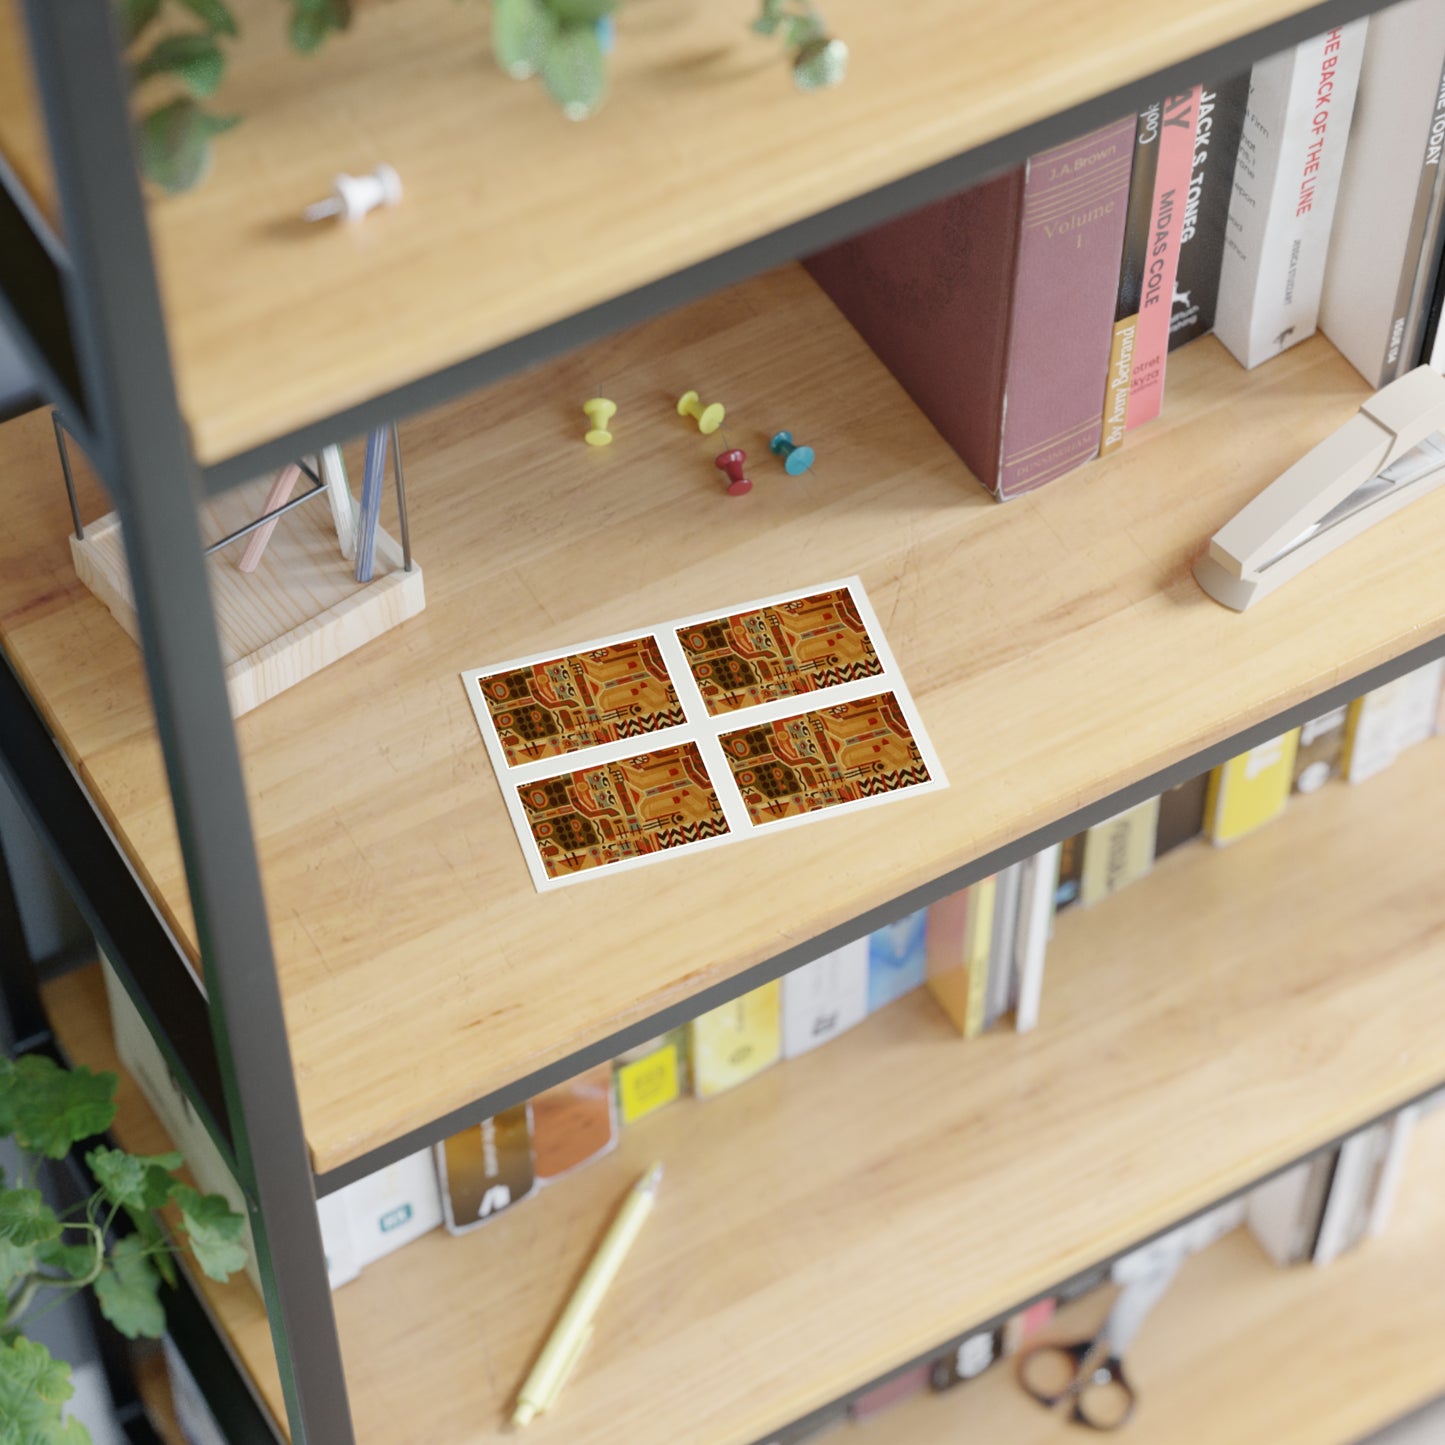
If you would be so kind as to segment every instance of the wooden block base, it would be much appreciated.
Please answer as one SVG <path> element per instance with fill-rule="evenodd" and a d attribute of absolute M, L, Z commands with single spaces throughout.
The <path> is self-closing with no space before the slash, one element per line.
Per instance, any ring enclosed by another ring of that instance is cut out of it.
<path fill-rule="evenodd" d="M 246 544 L 241 540 L 210 558 L 211 585 L 232 713 L 239 717 L 425 609 L 423 573 L 414 560 L 410 573 L 403 569 L 400 546 L 378 527 L 373 582 L 356 584 L 351 564 L 341 556 L 326 499 L 319 497 L 281 516 L 258 567 L 248 575 L 236 567 Z M 119 518 L 111 512 L 86 527 L 84 539 L 69 539 L 76 573 L 134 640 L 139 636 Z M 254 520 L 263 510 L 269 483 L 264 480 L 234 489 L 201 507 L 201 533 L 208 544 Z"/>

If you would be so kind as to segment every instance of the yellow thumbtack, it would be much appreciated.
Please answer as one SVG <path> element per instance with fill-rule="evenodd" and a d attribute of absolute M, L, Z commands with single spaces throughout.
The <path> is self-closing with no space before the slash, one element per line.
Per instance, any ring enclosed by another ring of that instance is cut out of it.
<path fill-rule="evenodd" d="M 588 445 L 599 447 L 609 445 L 614 438 L 607 426 L 617 409 L 616 404 L 606 398 L 595 397 L 585 402 L 582 409 L 591 423 L 591 428 L 586 433 L 584 439 Z"/>
<path fill-rule="evenodd" d="M 724 420 L 725 408 L 720 404 L 715 403 L 703 408 L 700 403 L 699 394 L 694 390 L 689 390 L 679 398 L 676 408 L 679 415 L 695 417 L 701 434 L 708 435 L 717 430 Z"/>

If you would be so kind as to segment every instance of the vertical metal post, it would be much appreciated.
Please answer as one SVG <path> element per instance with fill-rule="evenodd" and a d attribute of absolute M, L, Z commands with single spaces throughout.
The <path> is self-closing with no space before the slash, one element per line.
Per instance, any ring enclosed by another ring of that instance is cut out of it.
<path fill-rule="evenodd" d="M 197 517 L 198 477 L 174 387 L 159 292 L 131 142 L 127 90 L 107 0 L 27 0 L 25 6 L 72 264 L 68 307 L 97 443 L 96 461 L 120 511 L 139 628 L 204 964 L 211 1019 L 243 1188 L 250 1201 L 258 1259 L 294 1445 L 349 1445 L 354 1439 L 306 1148 L 240 761 L 224 679 Z"/>
<path fill-rule="evenodd" d="M 0 839 L 0 997 L 12 1037 L 7 1042 L 0 1022 L 0 1044 L 10 1042 L 17 1053 L 48 1039 L 49 1027 L 40 996 L 38 963 L 30 950 L 3 845 Z"/>

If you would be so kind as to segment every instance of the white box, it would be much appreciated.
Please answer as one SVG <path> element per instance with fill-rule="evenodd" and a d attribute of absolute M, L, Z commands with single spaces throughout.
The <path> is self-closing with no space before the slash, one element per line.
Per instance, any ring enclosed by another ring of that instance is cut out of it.
<path fill-rule="evenodd" d="M 867 1013 L 868 983 L 868 939 L 864 937 L 782 976 L 782 1019 L 783 1057 L 792 1059 L 833 1038 L 860 1023 Z"/>

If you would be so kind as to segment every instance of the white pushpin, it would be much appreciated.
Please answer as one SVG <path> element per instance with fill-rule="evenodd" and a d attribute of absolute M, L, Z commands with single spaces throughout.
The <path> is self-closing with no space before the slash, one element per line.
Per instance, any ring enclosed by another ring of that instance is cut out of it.
<path fill-rule="evenodd" d="M 303 213 L 305 221 L 313 222 L 337 216 L 347 221 L 357 221 L 379 206 L 395 206 L 402 197 L 402 186 L 397 172 L 390 165 L 378 164 L 371 173 L 359 177 L 343 173 L 334 177 L 331 194 L 327 199 L 308 206 Z"/>

